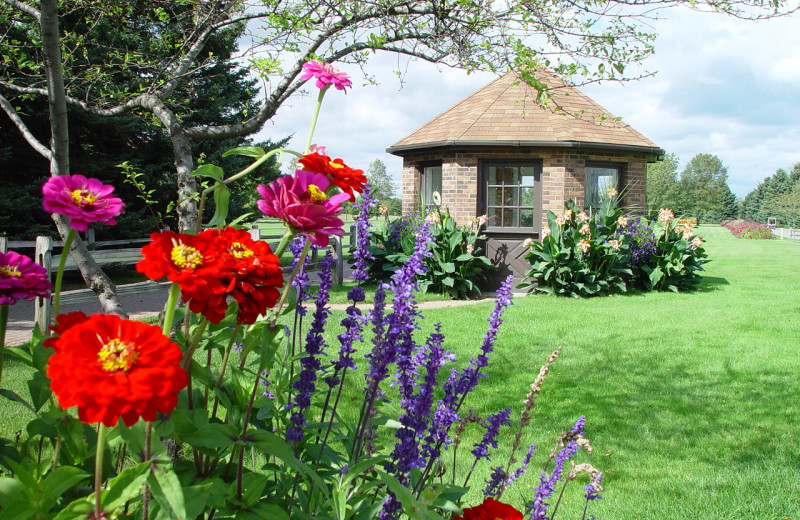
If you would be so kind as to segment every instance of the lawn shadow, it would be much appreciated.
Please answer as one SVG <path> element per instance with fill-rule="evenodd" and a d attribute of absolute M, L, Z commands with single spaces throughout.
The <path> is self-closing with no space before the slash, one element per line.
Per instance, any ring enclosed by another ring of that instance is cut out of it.
<path fill-rule="evenodd" d="M 727 286 L 731 284 L 727 279 L 720 277 L 706 276 L 702 276 L 700 285 L 698 287 L 698 292 L 709 292 L 719 290 L 723 286 Z"/>

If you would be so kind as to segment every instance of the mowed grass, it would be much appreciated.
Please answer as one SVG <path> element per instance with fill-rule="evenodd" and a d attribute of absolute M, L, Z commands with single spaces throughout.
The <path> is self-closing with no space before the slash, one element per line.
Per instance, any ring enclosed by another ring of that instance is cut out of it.
<path fill-rule="evenodd" d="M 702 286 L 696 292 L 635 294 L 582 300 L 537 296 L 518 297 L 506 312 L 486 377 L 464 404 L 485 416 L 510 405 L 514 422 L 519 416 L 520 405 L 545 358 L 560 344 L 565 345 L 562 355 L 552 366 L 524 441 L 540 445 L 528 476 L 502 497 L 519 508 L 532 497 L 538 474 L 556 436 L 582 415 L 587 415 L 587 435 L 596 450 L 592 456 L 579 458 L 605 471 L 604 499 L 593 504 L 590 513 L 607 520 L 628 519 L 800 520 L 800 356 L 798 352 L 800 244 L 792 241 L 739 241 L 721 227 L 701 227 L 712 263 L 707 264 Z M 425 310 L 422 335 L 441 322 L 447 348 L 457 355 L 459 368 L 478 352 L 492 305 L 484 304 Z M 505 464 L 513 431 L 503 429 L 500 450 L 489 464 L 480 464 L 473 475 L 467 505 L 480 502 L 482 485 L 492 465 Z M 581 518 L 583 482 L 572 483 L 555 518 Z M 15 413 L 19 405 L 0 400 L 4 436 L 12 435 L 27 413 Z M 26 394 L 24 378 L 17 364 L 8 360 L 2 386 Z M 459 452 L 458 466 L 464 471 L 471 463 L 469 451 L 483 432 L 472 427 Z M 362 376 L 350 377 L 350 409 L 341 410 L 346 418 L 355 415 L 362 392 Z M 328 323 L 338 323 L 344 312 L 336 311 Z M 335 349 L 335 326 L 328 331 Z"/>
<path fill-rule="evenodd" d="M 520 297 L 506 313 L 487 376 L 467 404 L 485 415 L 511 405 L 517 418 L 521 402 L 547 355 L 560 344 L 565 345 L 561 358 L 554 363 L 540 397 L 527 442 L 540 444 L 538 462 L 550 452 L 554 437 L 584 413 L 587 417 L 587 434 L 597 451 L 586 459 L 605 472 L 605 499 L 593 505 L 593 513 L 603 519 L 800 519 L 800 353 L 799 344 L 800 244 L 789 241 L 752 241 L 735 239 L 722 227 L 702 227 L 710 258 L 700 290 L 692 293 L 651 293 L 578 300 L 539 296 Z M 442 322 L 448 346 L 463 362 L 477 352 L 490 305 L 482 305 L 425 311 L 426 323 Z M 573 497 L 556 518 L 580 518 L 583 502 Z M 533 496 L 523 487 L 507 496 L 511 501 Z M 472 479 L 482 482 L 490 470 L 486 467 Z M 532 466 L 533 477 L 538 477 L 539 463 Z M 580 484 L 571 493 L 582 492 Z"/>

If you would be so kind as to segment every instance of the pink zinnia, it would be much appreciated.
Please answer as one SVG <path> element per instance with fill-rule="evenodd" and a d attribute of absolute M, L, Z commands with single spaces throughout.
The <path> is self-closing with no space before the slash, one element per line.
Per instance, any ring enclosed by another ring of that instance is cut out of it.
<path fill-rule="evenodd" d="M 19 299 L 31 300 L 37 297 L 48 297 L 52 288 L 47 271 L 28 257 L 12 251 L 6 253 L 0 253 L 0 305 L 7 304 L 14 304 Z"/>
<path fill-rule="evenodd" d="M 302 65 L 305 70 L 303 74 L 300 78 L 300 81 L 305 81 L 313 77 L 316 78 L 316 86 L 321 89 L 325 89 L 329 85 L 333 84 L 338 90 L 342 90 L 346 92 L 346 88 L 352 87 L 352 83 L 346 73 L 340 71 L 328 63 L 321 62 L 316 60 L 312 60 Z"/>
<path fill-rule="evenodd" d="M 260 185 L 256 188 L 263 199 L 257 202 L 259 209 L 267 215 L 279 218 L 291 228 L 308 236 L 314 244 L 325 248 L 329 242 L 329 235 L 343 236 L 343 221 L 338 217 L 342 210 L 340 203 L 350 198 L 347 193 L 339 193 L 328 198 L 326 191 L 331 184 L 327 176 L 297 169 L 294 175 L 283 176 L 268 186 Z"/>
<path fill-rule="evenodd" d="M 124 205 L 121 199 L 113 196 L 113 186 L 107 185 L 96 179 L 85 177 L 81 175 L 51 176 L 42 187 L 44 209 L 48 212 L 60 214 L 70 218 L 70 226 L 77 231 L 86 231 L 90 223 L 101 222 L 111 225 L 116 225 L 115 217 L 122 213 Z"/>

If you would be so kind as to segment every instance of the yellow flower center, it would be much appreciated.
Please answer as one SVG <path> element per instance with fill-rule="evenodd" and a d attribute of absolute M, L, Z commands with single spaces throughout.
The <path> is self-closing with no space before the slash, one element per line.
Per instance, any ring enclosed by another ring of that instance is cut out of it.
<path fill-rule="evenodd" d="M 195 248 L 181 243 L 174 246 L 171 252 L 171 259 L 174 265 L 180 268 L 187 268 L 194 269 L 203 263 L 203 255 Z"/>
<path fill-rule="evenodd" d="M 320 190 L 318 186 L 309 183 L 308 190 L 309 197 L 316 202 L 324 202 L 327 198 L 326 194 L 321 190 Z"/>
<path fill-rule="evenodd" d="M 344 165 L 342 164 L 336 163 L 332 161 L 329 161 L 329 166 L 331 166 L 333 168 L 339 169 L 344 168 Z"/>
<path fill-rule="evenodd" d="M 231 255 L 238 259 L 252 257 L 255 253 L 243 244 L 239 242 L 235 242 L 230 245 L 229 251 Z"/>
<path fill-rule="evenodd" d="M 71 195 L 74 203 L 79 207 L 84 208 L 93 206 L 97 199 L 97 195 L 96 194 L 85 189 L 77 189 L 72 191 Z"/>
<path fill-rule="evenodd" d="M 139 356 L 135 345 L 130 343 L 125 342 L 117 338 L 113 338 L 101 347 L 97 354 L 97 358 L 103 370 L 109 372 L 123 371 L 127 372 L 132 368 Z"/>
<path fill-rule="evenodd" d="M 21 273 L 16 266 L 8 265 L 0 267 L 0 278 L 17 278 L 21 277 Z"/>

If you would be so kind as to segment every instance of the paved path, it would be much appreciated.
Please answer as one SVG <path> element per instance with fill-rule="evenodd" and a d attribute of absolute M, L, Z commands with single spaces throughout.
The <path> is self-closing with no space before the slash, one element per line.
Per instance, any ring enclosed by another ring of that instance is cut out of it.
<path fill-rule="evenodd" d="M 19 300 L 16 304 L 9 306 L 9 315 L 6 336 L 6 346 L 17 346 L 29 341 L 34 324 L 34 307 L 33 302 Z M 127 295 L 120 298 L 123 306 L 131 319 L 140 319 L 145 317 L 158 315 L 165 305 L 168 294 L 168 286 L 161 290 L 139 294 Z M 484 293 L 483 298 L 476 300 L 463 300 L 459 301 L 449 300 L 422 302 L 418 305 L 420 309 L 425 309 L 467 305 L 489 301 L 494 297 L 494 293 Z M 83 311 L 88 314 L 102 311 L 99 301 L 88 303 L 62 306 L 61 312 Z M 330 305 L 334 310 L 343 310 L 348 306 L 345 304 Z"/>

